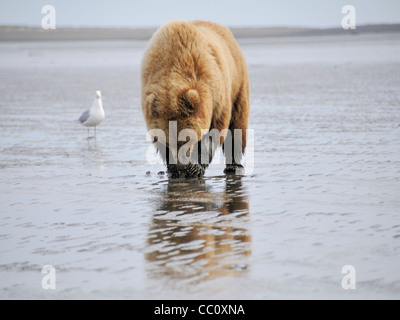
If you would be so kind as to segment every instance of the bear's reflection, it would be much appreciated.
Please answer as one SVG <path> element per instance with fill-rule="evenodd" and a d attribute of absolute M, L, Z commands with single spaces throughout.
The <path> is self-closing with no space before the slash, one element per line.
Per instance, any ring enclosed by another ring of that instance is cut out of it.
<path fill-rule="evenodd" d="M 198 280 L 230 275 L 234 276 L 247 270 L 248 266 L 246 257 L 251 254 L 251 237 L 247 227 L 249 223 L 249 206 L 247 193 L 243 186 L 240 177 L 227 177 L 222 187 L 214 184 L 218 183 L 222 180 L 192 180 L 184 182 L 175 180 L 170 180 L 161 200 L 161 205 L 152 218 L 151 227 L 148 234 L 148 250 L 146 256 L 148 262 L 148 269 L 153 277 L 166 277 L 176 279 Z"/>

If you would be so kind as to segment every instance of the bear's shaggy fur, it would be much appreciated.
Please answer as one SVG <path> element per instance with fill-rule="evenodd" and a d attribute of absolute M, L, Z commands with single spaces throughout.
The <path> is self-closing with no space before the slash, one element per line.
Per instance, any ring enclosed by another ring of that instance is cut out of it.
<path fill-rule="evenodd" d="M 200 21 L 187 22 L 181 21 L 173 21 L 163 26 L 155 32 L 148 45 L 142 63 L 142 109 L 148 129 L 162 129 L 166 135 L 166 141 L 155 141 L 156 145 L 161 143 L 165 145 L 168 151 L 164 159 L 168 164 L 169 148 L 169 121 L 177 120 L 177 131 L 188 128 L 196 131 L 199 142 L 202 136 L 201 129 L 230 129 L 233 137 L 233 129 L 242 129 L 242 139 L 240 155 L 244 152 L 246 145 L 246 130 L 248 125 L 249 109 L 249 82 L 246 62 L 238 45 L 229 29 L 215 23 Z M 192 176 L 187 172 L 192 171 L 193 175 L 203 175 L 206 165 L 201 165 L 202 170 L 186 170 L 186 176 Z M 241 165 L 237 162 L 227 166 L 226 171 L 230 171 Z M 185 142 L 177 142 L 178 149 Z M 223 135 L 219 143 L 223 143 Z"/>

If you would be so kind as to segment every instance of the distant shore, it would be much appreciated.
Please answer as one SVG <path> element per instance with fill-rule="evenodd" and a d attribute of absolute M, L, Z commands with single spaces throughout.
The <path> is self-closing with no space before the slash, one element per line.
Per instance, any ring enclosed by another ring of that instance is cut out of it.
<path fill-rule="evenodd" d="M 98 28 L 84 27 L 80 28 L 66 27 L 62 27 L 52 30 L 51 29 L 45 30 L 39 27 L 9 26 L 0 26 L 0 41 L 67 41 L 106 40 L 148 40 L 157 28 L 116 28 L 112 27 L 108 28 Z M 389 33 L 400 33 L 400 24 L 385 24 L 381 25 L 369 25 L 359 26 L 354 30 L 345 30 L 339 27 L 335 28 L 322 29 L 314 28 L 278 27 L 232 27 L 230 28 L 237 39 L 256 38 L 293 37 L 341 35 L 346 34 Z"/>

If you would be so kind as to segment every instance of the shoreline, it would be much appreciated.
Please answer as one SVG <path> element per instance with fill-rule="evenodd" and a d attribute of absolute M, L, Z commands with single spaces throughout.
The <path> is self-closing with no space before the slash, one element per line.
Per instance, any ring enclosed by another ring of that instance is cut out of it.
<path fill-rule="evenodd" d="M 96 40 L 100 41 L 119 40 L 129 40 L 144 41 L 148 40 L 157 29 L 156 27 L 142 28 L 116 28 L 112 27 L 108 28 L 100 28 L 86 27 L 80 28 L 66 27 L 62 27 L 52 30 L 50 29 L 46 30 L 39 27 L 13 26 L 0 26 L 0 42 L 7 41 L 81 41 Z M 377 34 L 400 33 L 400 24 L 383 24 L 379 25 L 367 25 L 359 26 L 354 30 L 345 30 L 341 28 L 330 28 L 326 29 L 314 28 L 288 27 L 230 27 L 230 28 L 236 39 L 257 39 L 283 37 L 281 38 L 292 37 L 327 36 L 347 35 L 350 36 L 364 34 Z"/>

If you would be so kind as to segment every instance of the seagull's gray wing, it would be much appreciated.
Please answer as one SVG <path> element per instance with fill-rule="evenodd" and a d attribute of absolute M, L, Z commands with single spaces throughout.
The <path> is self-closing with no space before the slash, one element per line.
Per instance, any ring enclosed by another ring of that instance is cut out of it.
<path fill-rule="evenodd" d="M 90 111 L 90 110 L 87 110 L 80 116 L 79 121 L 82 125 L 89 117 Z"/>

